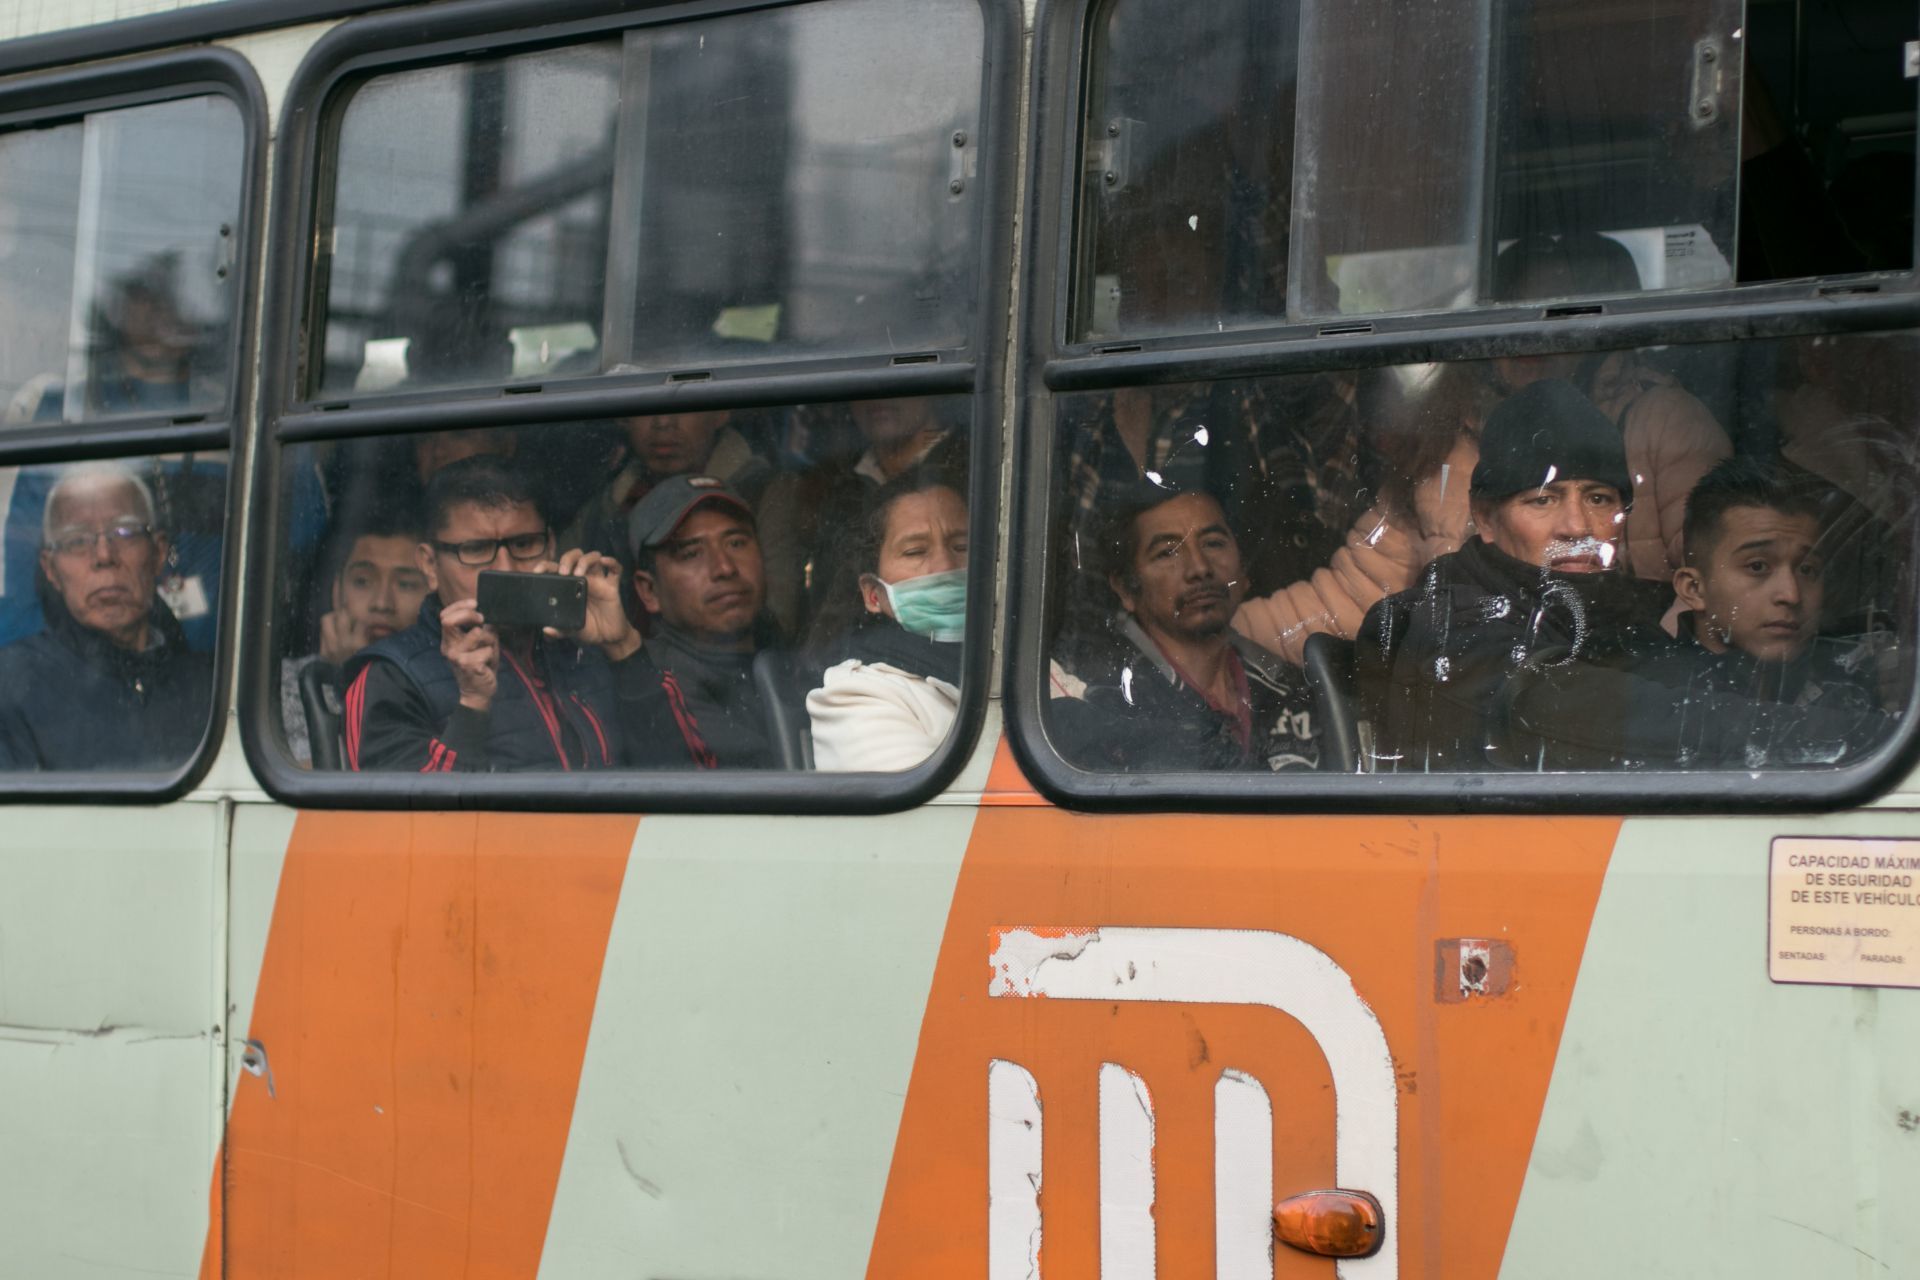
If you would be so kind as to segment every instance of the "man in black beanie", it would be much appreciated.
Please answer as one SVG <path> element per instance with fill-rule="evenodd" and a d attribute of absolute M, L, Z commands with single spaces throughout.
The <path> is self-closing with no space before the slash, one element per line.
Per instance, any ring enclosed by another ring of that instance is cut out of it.
<path fill-rule="evenodd" d="M 1506 738 L 1517 676 L 1598 666 L 1619 669 L 1666 650 L 1672 643 L 1658 624 L 1672 590 L 1624 571 L 1623 530 L 1633 484 L 1618 429 L 1567 381 L 1549 380 L 1532 384 L 1502 402 L 1487 418 L 1470 490 L 1476 534 L 1457 552 L 1436 558 L 1414 587 L 1380 601 L 1368 614 L 1358 635 L 1355 672 L 1373 729 L 1377 767 L 1402 771 L 1454 771 L 1534 765 L 1515 757 Z M 1603 719 L 1614 711 L 1599 705 L 1581 709 Z"/>

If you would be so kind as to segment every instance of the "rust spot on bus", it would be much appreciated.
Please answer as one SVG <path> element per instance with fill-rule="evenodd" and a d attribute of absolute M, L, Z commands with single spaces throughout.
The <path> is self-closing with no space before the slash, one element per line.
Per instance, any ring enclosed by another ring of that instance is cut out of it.
<path fill-rule="evenodd" d="M 1475 999 L 1501 997 L 1511 993 L 1515 957 L 1510 944 L 1502 940 L 1482 938 L 1447 938 L 1437 940 L 1435 946 L 1435 1000 L 1443 1004 L 1456 1004 Z"/>

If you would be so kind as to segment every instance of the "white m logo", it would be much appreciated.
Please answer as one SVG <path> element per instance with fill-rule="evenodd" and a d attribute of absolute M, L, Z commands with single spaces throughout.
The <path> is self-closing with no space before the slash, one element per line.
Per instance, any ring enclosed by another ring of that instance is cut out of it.
<path fill-rule="evenodd" d="M 1340 1187 L 1369 1190 L 1381 1204 L 1386 1238 L 1374 1256 L 1339 1260 L 1340 1280 L 1395 1280 L 1397 1270 L 1397 1089 L 1392 1060 L 1382 1028 L 1346 973 L 1322 951 L 1287 934 L 1238 930 L 1113 928 L 1092 930 L 1000 929 L 992 956 L 990 996 L 1270 1006 L 1300 1021 L 1327 1058 L 1335 1094 L 1335 1178 Z M 1249 1073 L 1227 1068 L 1214 1088 L 1217 1280 L 1271 1280 L 1273 1269 L 1272 1107 L 1266 1091 Z M 1099 1084 L 1101 1280 L 1148 1280 L 1155 1275 L 1153 1112 L 1145 1082 L 1119 1064 L 1103 1064 Z M 1029 1071 L 1014 1062 L 994 1059 L 989 1068 L 989 1280 L 1040 1280 L 1042 1118 L 1038 1085 Z"/>

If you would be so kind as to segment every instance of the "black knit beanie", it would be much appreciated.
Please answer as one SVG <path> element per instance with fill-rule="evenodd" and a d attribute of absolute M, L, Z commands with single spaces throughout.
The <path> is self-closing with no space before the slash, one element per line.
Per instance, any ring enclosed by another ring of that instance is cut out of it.
<path fill-rule="evenodd" d="M 1498 500 L 1560 480 L 1594 480 L 1618 488 L 1624 504 L 1631 504 L 1633 487 L 1620 430 L 1569 381 L 1551 379 L 1534 382 L 1505 399 L 1489 415 L 1481 432 L 1479 460 L 1471 477 L 1470 494 L 1475 499 Z"/>

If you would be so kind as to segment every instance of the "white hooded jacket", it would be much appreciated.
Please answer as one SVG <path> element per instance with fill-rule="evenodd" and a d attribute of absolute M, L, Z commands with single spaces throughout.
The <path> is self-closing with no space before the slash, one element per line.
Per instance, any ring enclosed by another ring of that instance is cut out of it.
<path fill-rule="evenodd" d="M 850 659 L 826 670 L 822 687 L 809 691 L 805 704 L 811 721 L 815 768 L 826 771 L 901 771 L 920 764 L 937 749 L 951 728 L 958 706 L 958 689 L 940 678 L 915 675 L 886 663 Z"/>

